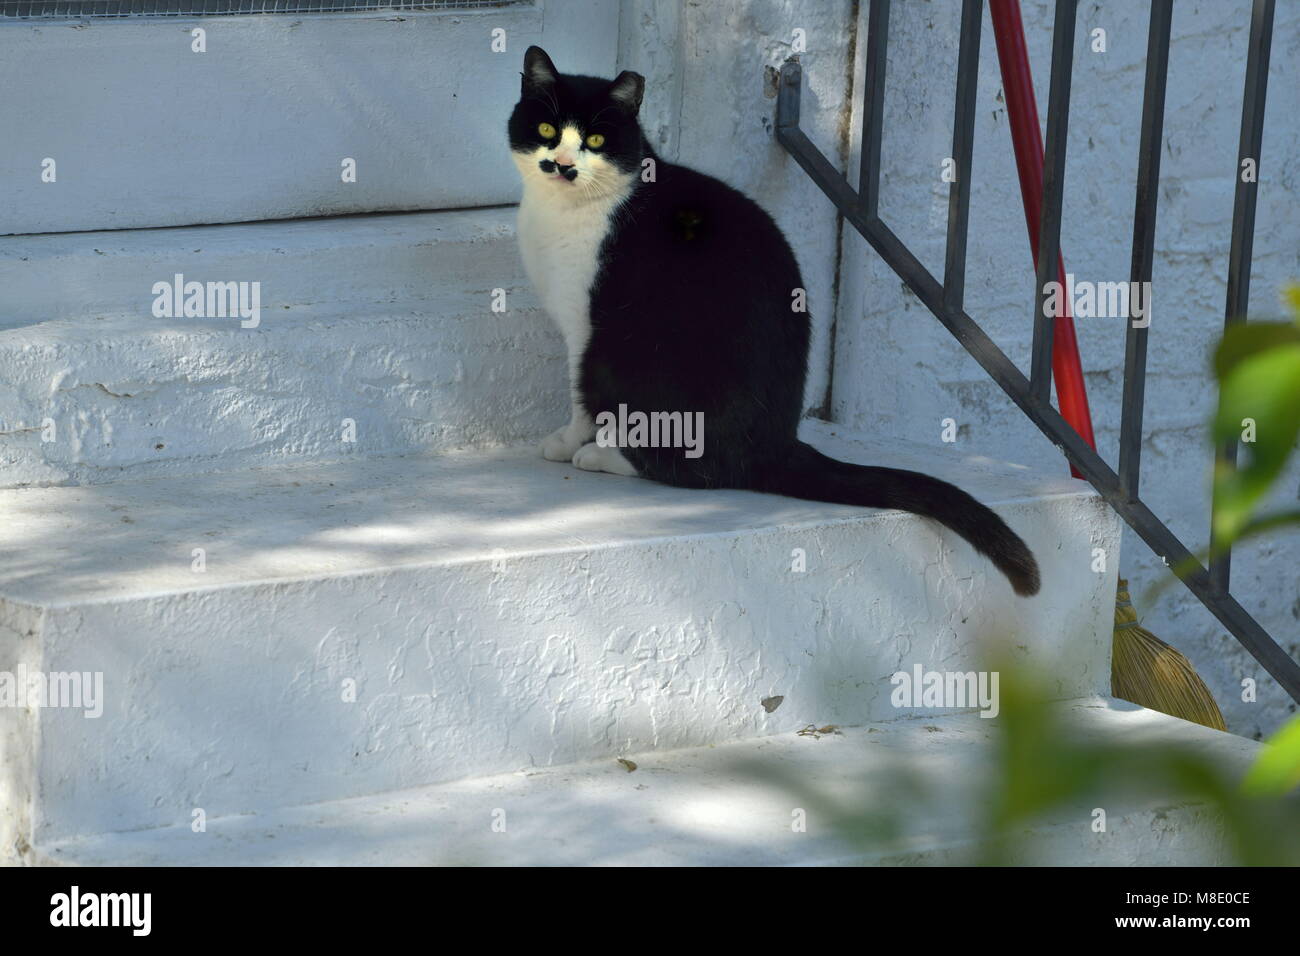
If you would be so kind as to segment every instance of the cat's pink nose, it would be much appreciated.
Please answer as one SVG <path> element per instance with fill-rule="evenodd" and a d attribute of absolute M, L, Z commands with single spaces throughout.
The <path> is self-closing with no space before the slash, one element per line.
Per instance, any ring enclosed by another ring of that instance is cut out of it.
<path fill-rule="evenodd" d="M 561 152 L 556 154 L 554 161 L 561 166 L 572 167 L 575 163 L 575 159 L 573 154 L 568 154 Z"/>

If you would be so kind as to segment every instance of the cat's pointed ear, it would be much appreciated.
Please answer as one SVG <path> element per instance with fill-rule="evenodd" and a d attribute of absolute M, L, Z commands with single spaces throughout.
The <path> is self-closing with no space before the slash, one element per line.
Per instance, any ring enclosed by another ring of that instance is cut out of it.
<path fill-rule="evenodd" d="M 558 77 L 558 72 L 549 56 L 543 49 L 535 45 L 528 48 L 524 56 L 523 83 L 524 89 L 553 85 Z"/>
<path fill-rule="evenodd" d="M 613 101 L 633 115 L 637 113 L 641 104 L 644 91 L 645 81 L 643 76 L 633 71 L 623 71 L 612 83 L 609 90 L 609 95 Z"/>

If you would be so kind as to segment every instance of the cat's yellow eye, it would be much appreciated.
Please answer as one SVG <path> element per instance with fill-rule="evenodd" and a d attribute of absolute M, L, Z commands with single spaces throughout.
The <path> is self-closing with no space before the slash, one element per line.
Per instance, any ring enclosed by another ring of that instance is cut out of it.
<path fill-rule="evenodd" d="M 553 139 L 557 134 L 556 128 L 552 124 L 543 122 L 537 128 L 539 135 L 546 139 Z"/>
<path fill-rule="evenodd" d="M 591 148 L 600 148 L 605 143 L 605 137 L 601 134 L 591 134 L 586 139 L 586 145 Z"/>

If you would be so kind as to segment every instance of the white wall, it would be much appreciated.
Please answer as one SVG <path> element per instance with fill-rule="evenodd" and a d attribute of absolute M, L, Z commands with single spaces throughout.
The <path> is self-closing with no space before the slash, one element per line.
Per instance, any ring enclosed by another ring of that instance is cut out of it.
<path fill-rule="evenodd" d="M 608 73 L 615 61 L 619 8 L 608 0 L 547 0 L 536 5 L 423 11 L 208 17 L 151 17 L 0 21 L 0 82 L 9 87 L 17 80 L 24 95 L 0 97 L 0 235 L 184 225 L 509 203 L 518 197 L 518 176 L 502 143 L 505 105 L 518 98 L 518 66 L 529 43 L 540 43 L 570 71 Z M 346 156 L 356 162 L 356 180 L 344 183 L 340 164 Z M 195 52 L 191 29 L 206 30 L 204 52 Z M 56 162 L 55 182 L 41 180 L 46 157 Z M 494 29 L 508 36 L 505 50 L 493 50 Z"/>
<path fill-rule="evenodd" d="M 1158 515 L 1194 550 L 1207 544 L 1211 453 L 1205 431 L 1215 400 L 1207 357 L 1222 328 L 1249 4 L 1193 3 L 1175 5 L 1153 283 L 1155 312 L 1150 334 L 1142 494 Z M 1061 457 L 851 229 L 845 230 L 835 347 L 832 419 L 876 433 L 929 442 L 956 455 L 978 450 L 1004 459 L 1064 469 Z M 1095 2 L 1080 5 L 1071 114 L 1062 244 L 1068 271 L 1095 280 L 1128 280 L 1147 24 L 1146 4 Z M 942 275 L 948 186 L 939 180 L 940 162 L 949 155 L 960 3 L 904 0 L 893 5 L 884 128 L 881 215 L 937 277 Z M 967 310 L 1022 369 L 1027 369 L 1034 281 L 993 38 L 986 11 L 981 56 L 967 281 Z M 1283 2 L 1276 10 L 1251 289 L 1252 315 L 1277 316 L 1280 283 L 1300 277 L 1300 126 L 1295 109 L 1300 80 L 1300 6 Z M 1149 599 L 1146 590 L 1168 575 L 1139 538 L 1126 531 L 1122 567 L 1145 625 L 1188 655 L 1218 697 L 1231 729 L 1248 737 L 1271 731 L 1296 707 L 1228 633 L 1178 584 Z M 1240 547 L 1233 565 L 1233 593 L 1294 658 L 1300 655 L 1300 533 L 1293 531 Z M 1082 319 L 1076 323 L 1101 455 L 1116 464 L 1124 346 L 1122 320 Z M 1045 121 L 1053 3 L 1045 0 L 1021 0 L 1041 117 Z M 1085 38 L 1098 25 L 1108 31 L 1108 53 L 1090 53 Z M 956 446 L 940 443 L 940 421 L 950 416 L 961 425 Z M 1241 680 L 1259 681 L 1259 703 L 1241 702 Z M 1300 469 L 1292 468 L 1280 496 L 1295 502 Z M 862 3 L 860 29 L 864 38 L 867 3 Z"/>

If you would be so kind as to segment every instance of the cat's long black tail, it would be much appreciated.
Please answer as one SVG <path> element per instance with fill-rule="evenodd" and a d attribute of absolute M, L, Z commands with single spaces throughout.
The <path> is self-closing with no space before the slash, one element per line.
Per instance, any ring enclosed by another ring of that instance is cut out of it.
<path fill-rule="evenodd" d="M 782 463 L 759 475 L 756 490 L 809 500 L 902 510 L 935 519 L 964 538 L 1007 577 L 1016 593 L 1025 597 L 1038 593 L 1040 586 L 1039 568 L 1028 546 L 994 512 L 957 487 L 922 473 L 881 467 L 862 466 L 833 459 L 799 441 Z"/>

